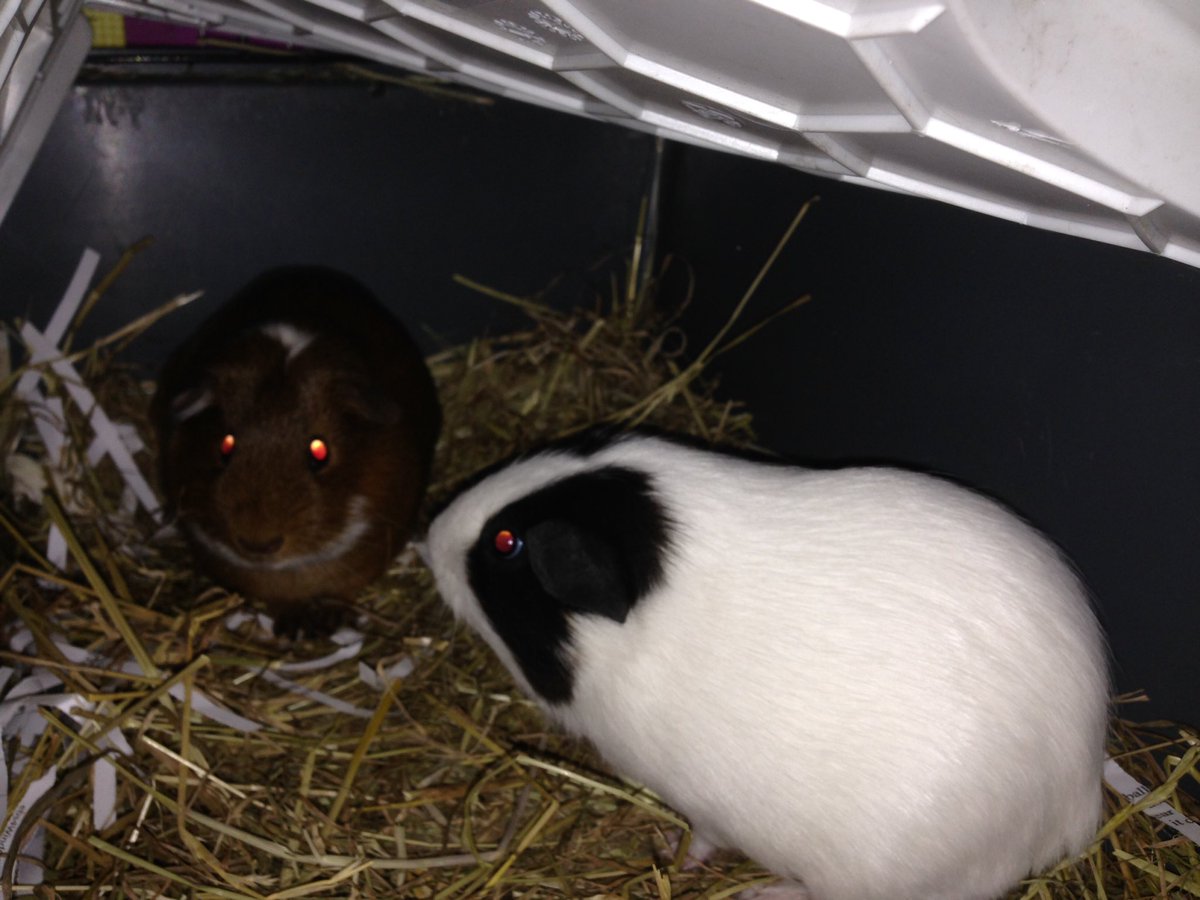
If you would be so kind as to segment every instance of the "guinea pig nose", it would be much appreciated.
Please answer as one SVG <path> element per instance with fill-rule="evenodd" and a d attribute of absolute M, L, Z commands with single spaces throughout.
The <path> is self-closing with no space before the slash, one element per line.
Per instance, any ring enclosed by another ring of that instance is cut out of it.
<path fill-rule="evenodd" d="M 245 553 L 257 556 L 268 556 L 274 554 L 282 547 L 283 541 L 282 536 L 278 536 L 264 541 L 256 541 L 241 537 L 237 538 L 237 543 L 240 549 Z"/>

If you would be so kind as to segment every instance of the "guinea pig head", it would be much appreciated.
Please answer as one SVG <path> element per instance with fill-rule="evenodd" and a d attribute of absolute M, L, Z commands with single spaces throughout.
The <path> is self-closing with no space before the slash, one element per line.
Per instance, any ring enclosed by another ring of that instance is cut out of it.
<path fill-rule="evenodd" d="M 279 600 L 300 599 L 317 595 L 347 596 L 376 575 L 397 547 L 389 519 L 396 511 L 386 509 L 387 482 L 396 478 L 401 463 L 379 449 L 389 446 L 382 433 L 397 426 L 398 409 L 372 395 L 365 376 L 332 340 L 322 337 L 300 347 L 253 332 L 206 365 L 200 380 L 175 394 L 168 410 L 174 421 L 165 449 L 164 486 L 184 531 L 217 579 L 250 595 Z"/>
<path fill-rule="evenodd" d="M 444 600 L 486 640 L 523 685 L 550 704 L 568 703 L 572 697 L 571 632 L 585 616 L 621 623 L 662 578 L 669 531 L 667 517 L 646 474 L 627 467 L 608 466 L 579 471 L 571 458 L 543 454 L 500 471 L 462 494 L 436 518 L 430 529 L 426 553 Z"/>

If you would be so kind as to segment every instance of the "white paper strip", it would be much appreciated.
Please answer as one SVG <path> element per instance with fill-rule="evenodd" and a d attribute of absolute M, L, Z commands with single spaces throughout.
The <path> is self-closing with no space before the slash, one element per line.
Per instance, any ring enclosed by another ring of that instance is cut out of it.
<path fill-rule="evenodd" d="M 20 333 L 30 353 L 29 368 L 18 380 L 14 394 L 28 406 L 51 468 L 60 472 L 65 462 L 64 451 L 69 443 L 61 398 L 45 396 L 40 384 L 43 375 L 34 367 L 48 363 L 65 385 L 72 400 L 89 420 L 95 435 L 86 452 L 86 458 L 93 467 L 104 456 L 110 457 L 127 485 L 121 508 L 130 513 L 138 503 L 157 521 L 162 517 L 158 499 L 132 457 L 142 446 L 141 439 L 126 426 L 119 426 L 111 421 L 71 364 L 63 358 L 59 345 L 81 305 L 100 259 L 99 254 L 89 248 L 85 250 L 69 285 L 44 331 L 40 331 L 26 321 Z M 65 569 L 68 556 L 66 542 L 56 526 L 52 525 L 49 531 L 46 556 L 58 569 Z"/>
<path fill-rule="evenodd" d="M 28 653 L 30 649 L 34 645 L 35 641 L 31 631 L 26 627 L 22 626 L 13 633 L 9 641 L 9 649 L 16 653 Z"/>
<path fill-rule="evenodd" d="M 284 672 L 308 672 L 328 668 L 342 661 L 356 657 L 361 652 L 364 639 L 359 632 L 350 632 L 352 639 L 335 652 L 314 659 L 283 663 L 272 666 L 272 670 Z M 344 639 L 347 635 L 340 633 L 333 638 L 338 642 L 339 635 Z"/>
<path fill-rule="evenodd" d="M 41 705 L 55 705 L 67 696 L 60 692 L 45 692 L 44 688 L 62 685 L 55 679 L 53 684 L 43 686 L 41 682 L 54 677 L 43 671 L 39 672 L 19 683 L 0 704 L 0 733 L 7 735 L 15 733 L 18 727 L 16 723 L 17 717 L 27 709 Z M 34 694 L 25 689 L 30 685 L 40 692 Z M 23 691 L 18 696 L 18 690 Z"/>
<path fill-rule="evenodd" d="M 1145 813 L 1167 825 L 1200 847 L 1200 823 L 1175 809 L 1171 805 L 1164 802 L 1144 809 Z M 1137 802 L 1151 793 L 1151 789 L 1143 785 L 1130 775 L 1114 760 L 1110 759 L 1105 761 L 1104 774 L 1105 781 L 1132 804 Z"/>
<path fill-rule="evenodd" d="M 16 735 L 24 747 L 31 746 L 39 738 L 46 728 L 46 722 L 38 709 L 45 708 L 54 709 L 71 718 L 75 712 L 91 712 L 95 706 L 76 694 L 68 694 L 59 692 L 28 698 L 31 702 L 25 705 L 8 730 Z"/>
<path fill-rule="evenodd" d="M 26 372 L 19 380 L 14 394 L 29 407 L 35 427 L 42 441 L 47 461 L 51 467 L 61 467 L 64 461 L 63 456 L 67 441 L 63 413 L 63 406 L 59 398 L 46 398 L 39 390 L 36 373 Z M 67 549 L 65 540 L 56 525 L 51 524 L 49 532 L 46 555 L 49 562 L 60 570 L 66 569 Z"/>
<path fill-rule="evenodd" d="M 415 668 L 415 662 L 412 657 L 406 656 L 384 670 L 382 680 L 376 671 L 362 662 L 359 663 L 359 677 L 363 682 L 377 691 L 382 692 L 387 684 L 410 675 Z"/>
<path fill-rule="evenodd" d="M 57 768 L 51 767 L 43 776 L 31 783 L 23 796 L 6 821 L 3 829 L 0 833 L 0 868 L 4 865 L 5 860 L 10 852 L 19 853 L 23 848 L 14 845 L 14 838 L 30 809 L 57 781 Z M 43 875 L 41 866 L 27 863 L 22 859 L 18 864 L 17 871 L 18 881 L 27 884 L 41 883 Z M 39 827 L 27 839 L 31 843 L 25 847 L 26 855 L 40 857 L 38 839 Z"/>
<path fill-rule="evenodd" d="M 26 371 L 19 380 L 15 392 L 17 397 L 29 406 L 49 463 L 53 468 L 63 464 L 63 452 L 67 443 L 63 406 L 59 398 L 47 398 L 39 389 L 39 374 L 35 371 Z M 47 326 L 45 335 L 53 345 L 57 345 L 62 339 L 82 302 L 100 259 L 98 252 L 87 248 L 84 252 L 67 289 Z M 56 526 L 50 525 L 46 555 L 48 560 L 60 570 L 65 569 L 68 556 L 66 542 Z"/>
<path fill-rule="evenodd" d="M 237 714 L 222 706 L 194 687 L 191 692 L 191 708 L 196 712 L 216 722 L 244 733 L 254 733 L 262 728 L 260 724 Z M 187 692 L 184 684 L 178 683 L 167 689 L 167 694 L 183 703 Z M 137 662 L 129 661 L 122 665 L 122 671 L 132 674 L 145 674 Z"/>
<path fill-rule="evenodd" d="M 328 668 L 343 661 L 357 657 L 361 652 L 365 638 L 362 633 L 350 628 L 343 628 L 331 635 L 331 641 L 342 646 L 338 650 L 317 658 L 276 664 L 267 669 L 246 667 L 248 672 L 252 672 L 270 683 L 339 712 L 361 718 L 371 718 L 373 711 L 359 707 L 325 693 L 307 687 L 282 676 L 279 672 L 294 673 L 309 672 Z M 239 610 L 229 615 L 224 623 L 227 630 L 234 631 L 253 619 L 259 628 L 269 632 L 273 626 L 272 619 L 260 613 L 255 614 Z M 391 666 L 385 674 L 389 681 L 407 676 L 414 668 L 413 660 L 406 657 Z M 359 662 L 359 678 L 377 690 L 383 691 L 383 684 L 371 668 Z"/>
<path fill-rule="evenodd" d="M 40 885 L 44 880 L 44 868 L 40 861 L 44 859 L 45 843 L 45 828 L 38 824 L 32 831 L 24 846 L 20 851 L 22 858 L 18 860 L 16 868 L 16 882 L 25 886 Z"/>
<path fill-rule="evenodd" d="M 342 713 L 362 718 L 370 719 L 374 711 L 361 708 L 324 693 L 306 687 L 283 677 L 270 670 L 262 671 L 261 677 L 271 683 Z"/>
<path fill-rule="evenodd" d="M 261 724 L 236 714 L 212 700 L 200 691 L 193 689 L 191 693 L 192 709 L 209 719 L 244 733 L 254 733 L 261 729 Z M 177 684 L 168 689 L 168 693 L 176 699 L 182 702 L 185 696 L 185 689 L 183 684 Z"/>
<path fill-rule="evenodd" d="M 100 261 L 99 252 L 86 247 L 67 289 L 45 329 L 45 335 L 55 345 L 60 343 L 80 307 Z"/>
<path fill-rule="evenodd" d="M 4 748 L 4 741 L 0 739 L 0 810 L 8 811 L 8 794 L 9 788 L 8 765 Z"/>
<path fill-rule="evenodd" d="M 19 726 L 17 717 L 28 708 L 40 705 L 43 701 L 47 704 L 64 696 L 60 693 L 42 693 L 38 694 L 28 694 L 18 698 L 9 697 L 0 702 L 0 733 L 7 736 L 17 732 Z"/>
<path fill-rule="evenodd" d="M 94 831 L 99 832 L 111 825 L 116 819 L 116 767 L 106 758 L 102 757 L 95 760 L 92 767 L 93 798 L 92 809 L 92 822 Z"/>
<path fill-rule="evenodd" d="M 106 756 L 95 761 L 93 777 L 93 826 L 98 831 L 106 828 L 116 820 L 116 767 Z M 128 758 L 133 758 L 133 749 L 123 734 L 118 730 L 111 730 L 104 735 L 99 744 L 102 748 L 113 748 Z"/>
<path fill-rule="evenodd" d="M 61 679 L 44 669 L 35 668 L 32 673 L 12 686 L 0 704 L 0 810 L 7 809 L 9 770 L 3 751 L 4 739 L 16 736 L 23 746 L 29 746 L 45 731 L 46 722 L 38 710 L 44 707 L 55 708 L 69 715 L 78 711 L 91 711 L 95 706 L 81 696 L 52 689 L 62 687 Z M 101 830 L 116 820 L 116 767 L 106 757 L 95 760 L 92 774 L 93 792 L 92 812 L 94 829 Z M 98 744 L 132 757 L 132 748 L 122 733 L 118 730 L 105 734 Z M 56 647 L 72 662 L 84 663 L 93 661 L 95 655 L 61 640 L 55 640 Z M 10 640 L 10 647 L 19 653 L 29 650 L 33 642 L 32 633 L 22 627 Z M 41 868 L 34 863 L 23 863 L 19 876 L 25 884 L 39 883 Z M 35 834 L 25 848 L 26 855 L 40 860 L 40 838 Z M 8 666 L 0 669 L 0 688 L 6 684 L 13 672 Z M 56 770 L 51 770 L 44 778 L 51 777 Z"/>
<path fill-rule="evenodd" d="M 54 644 L 59 651 L 68 661 L 78 665 L 89 665 L 99 662 L 92 653 L 89 652 L 60 639 L 55 639 Z"/>
<path fill-rule="evenodd" d="M 94 396 L 72 365 L 61 356 L 57 346 L 27 323 L 21 330 L 21 336 L 32 352 L 31 362 L 37 364 L 49 362 L 51 368 L 62 380 L 72 400 L 84 415 L 88 417 L 96 437 L 142 505 L 157 521 L 160 517 L 160 506 L 157 498 L 139 469 L 123 440 L 117 427 L 97 403 Z"/>
<path fill-rule="evenodd" d="M 53 707 L 67 714 L 93 710 L 95 706 L 79 695 L 62 692 L 62 680 L 45 669 L 36 667 L 32 673 L 15 683 L 0 702 L 0 812 L 7 809 L 10 771 L 3 749 L 7 740 L 16 737 L 22 746 L 29 747 L 45 730 L 48 724 L 38 710 Z M 101 831 L 116 821 L 117 769 L 110 759 L 102 757 L 94 761 L 92 771 L 92 818 L 94 830 Z M 22 802 L 13 812 L 0 836 L 0 867 L 11 846 L 12 840 L 29 808 L 57 779 L 57 768 L 52 766 L 31 786 Z M 41 863 L 45 830 L 39 827 L 28 836 L 16 869 L 16 880 L 25 885 L 40 884 L 44 877 Z M 259 724 L 237 715 L 217 704 L 201 692 L 192 690 L 192 710 L 244 733 L 260 729 Z M 87 651 L 61 640 L 55 640 L 58 650 L 71 662 L 106 664 Z M 120 730 L 113 730 L 100 737 L 99 745 L 132 757 L 132 748 Z M 8 641 L 13 652 L 26 653 L 33 650 L 33 636 L 27 628 L 20 628 Z M 15 672 L 9 666 L 0 669 L 0 689 L 6 685 Z M 167 691 L 179 701 L 185 696 L 185 685 L 177 684 Z M 134 674 L 144 674 L 136 663 L 126 662 L 121 670 Z M 16 772 L 26 760 L 23 756 L 14 762 L 12 772 Z"/>
<path fill-rule="evenodd" d="M 61 571 L 65 571 L 67 566 L 68 550 L 65 538 L 57 526 L 52 524 L 47 542 L 46 559 L 53 565 Z"/>
<path fill-rule="evenodd" d="M 135 454 L 145 449 L 145 444 L 135 427 L 127 422 L 117 422 L 116 427 L 120 439 L 130 454 Z M 106 453 L 106 447 L 100 439 L 96 437 L 89 446 L 86 459 L 91 466 L 97 465 Z"/>
<path fill-rule="evenodd" d="M 224 622 L 225 628 L 230 631 L 235 631 L 248 621 L 254 621 L 257 628 L 268 633 L 272 632 L 273 624 L 271 618 L 262 613 L 255 613 L 239 610 L 228 615 Z"/>
<path fill-rule="evenodd" d="M 133 750 L 131 745 L 122 733 L 118 729 L 107 732 L 100 744 L 103 747 L 112 747 L 122 754 L 129 757 L 133 757 Z"/>
<path fill-rule="evenodd" d="M 37 668 L 32 673 L 12 686 L 5 696 L 5 701 L 15 700 L 32 694 L 44 692 L 62 683 L 58 678 L 45 669 Z M 0 727 L 3 727 L 4 720 L 0 715 Z"/>

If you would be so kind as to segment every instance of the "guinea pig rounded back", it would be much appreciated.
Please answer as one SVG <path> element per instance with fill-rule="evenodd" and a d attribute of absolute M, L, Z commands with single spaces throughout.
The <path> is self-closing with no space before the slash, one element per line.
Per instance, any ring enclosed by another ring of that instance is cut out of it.
<path fill-rule="evenodd" d="M 937 478 L 888 468 L 817 470 L 749 461 L 635 434 L 534 455 L 489 475 L 455 498 L 431 524 L 425 550 L 444 600 L 490 644 L 517 680 L 566 729 L 588 738 L 619 772 L 648 786 L 689 818 L 699 837 L 741 850 L 778 874 L 803 881 L 815 900 L 985 900 L 1089 844 L 1098 822 L 1109 685 L 1104 641 L 1080 581 L 1052 544 L 1018 517 L 985 497 Z"/>
<path fill-rule="evenodd" d="M 202 568 L 218 582 L 269 605 L 281 633 L 320 633 L 336 624 L 343 605 L 380 574 L 411 535 L 423 496 L 441 420 L 433 382 L 416 345 L 399 321 L 352 278 L 324 267 L 296 267 L 270 271 L 251 282 L 213 315 L 166 361 L 152 406 L 158 433 L 162 490 Z"/>

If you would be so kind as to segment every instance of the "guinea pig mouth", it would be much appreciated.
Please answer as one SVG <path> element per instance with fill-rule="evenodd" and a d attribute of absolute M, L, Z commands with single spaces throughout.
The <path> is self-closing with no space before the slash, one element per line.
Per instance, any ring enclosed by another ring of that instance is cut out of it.
<path fill-rule="evenodd" d="M 326 563 L 337 560 L 353 549 L 369 531 L 371 523 L 366 514 L 369 502 L 365 496 L 357 495 L 349 502 L 343 527 L 324 544 L 315 550 L 297 555 L 273 557 L 256 556 L 250 557 L 210 533 L 202 525 L 188 520 L 182 523 L 190 536 L 211 555 L 230 565 L 253 571 L 288 571 Z"/>

